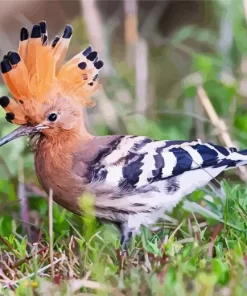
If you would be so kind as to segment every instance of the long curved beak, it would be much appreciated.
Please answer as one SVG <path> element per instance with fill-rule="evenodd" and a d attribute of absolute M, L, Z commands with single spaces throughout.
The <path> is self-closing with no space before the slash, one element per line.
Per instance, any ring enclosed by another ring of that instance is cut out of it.
<path fill-rule="evenodd" d="M 7 135 L 0 139 L 0 146 L 2 146 L 11 141 L 15 139 L 19 138 L 23 136 L 27 136 L 35 134 L 39 132 L 43 129 L 49 128 L 46 126 L 44 126 L 40 124 L 41 125 L 39 125 L 32 127 L 31 126 L 23 125 L 19 127 Z"/>

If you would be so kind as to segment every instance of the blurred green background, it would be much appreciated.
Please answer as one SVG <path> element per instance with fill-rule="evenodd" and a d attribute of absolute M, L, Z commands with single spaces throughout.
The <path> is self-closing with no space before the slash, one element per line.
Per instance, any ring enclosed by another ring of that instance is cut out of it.
<path fill-rule="evenodd" d="M 17 49 L 20 27 L 25 26 L 30 29 L 33 24 L 43 20 L 47 21 L 50 40 L 61 33 L 68 22 L 75 28 L 67 59 L 91 44 L 98 52 L 105 65 L 100 75 L 100 80 L 103 86 L 101 91 L 95 96 L 97 103 L 96 107 L 85 111 L 87 128 L 93 133 L 98 135 L 113 134 L 139 134 L 158 139 L 170 139 L 191 140 L 199 138 L 204 141 L 210 141 L 226 145 L 221 138 L 222 131 L 217 129 L 207 112 L 201 104 L 197 93 L 198 87 L 203 87 L 219 118 L 224 120 L 227 127 L 227 133 L 234 144 L 241 148 L 246 148 L 247 136 L 247 0 L 183 1 L 164 0 L 160 1 L 136 1 L 132 0 L 118 1 L 91 0 L 71 1 L 31 1 L 27 0 L 5 1 L 0 0 L 0 53 L 2 57 L 7 51 Z M 45 195 L 37 182 L 34 170 L 33 157 L 27 145 L 27 139 L 19 139 L 0 148 L 0 235 L 7 237 L 11 234 L 27 234 L 22 220 L 47 230 L 47 204 Z M 69 231 L 70 226 L 63 217 L 65 212 L 56 206 L 54 210 L 54 232 L 59 233 Z M 0 109 L 0 136 L 5 135 L 16 127 L 4 120 L 4 112 Z M 226 176 L 230 182 L 242 182 L 234 172 Z M 0 79 L 0 95 L 6 95 L 8 91 Z M 200 200 L 201 195 L 195 194 L 191 199 Z"/>

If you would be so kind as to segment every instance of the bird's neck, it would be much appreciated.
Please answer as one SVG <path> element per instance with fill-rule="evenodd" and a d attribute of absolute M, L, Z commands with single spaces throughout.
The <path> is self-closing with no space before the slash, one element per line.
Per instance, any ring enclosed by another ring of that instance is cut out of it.
<path fill-rule="evenodd" d="M 90 142 L 93 137 L 92 135 L 84 133 L 75 130 L 72 132 L 62 131 L 58 137 L 42 136 L 39 141 L 35 153 L 35 165 L 37 176 L 42 187 L 48 193 L 50 189 L 53 189 L 54 200 L 64 207 L 74 212 L 77 212 L 78 208 L 72 208 L 77 206 L 76 198 L 83 192 L 83 183 L 79 180 L 78 182 L 78 176 L 73 172 L 74 164 L 73 155 L 77 153 L 82 147 Z M 74 186 L 77 184 L 81 186 Z"/>
<path fill-rule="evenodd" d="M 86 142 L 94 137 L 85 130 L 79 129 L 75 129 L 71 130 L 62 130 L 57 133 L 41 136 L 39 147 L 39 149 L 52 149 L 54 150 L 67 152 L 72 151 L 75 146 L 79 143 L 84 144 L 82 143 Z"/>

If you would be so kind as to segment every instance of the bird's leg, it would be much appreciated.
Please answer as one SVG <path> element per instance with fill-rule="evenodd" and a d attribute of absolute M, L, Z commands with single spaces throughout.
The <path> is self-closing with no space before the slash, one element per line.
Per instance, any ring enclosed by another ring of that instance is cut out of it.
<path fill-rule="evenodd" d="M 121 246 L 120 255 L 122 256 L 126 254 L 127 254 L 127 245 L 132 237 L 133 229 L 129 228 L 128 223 L 129 222 L 125 222 L 121 224 L 121 238 L 120 242 Z"/>

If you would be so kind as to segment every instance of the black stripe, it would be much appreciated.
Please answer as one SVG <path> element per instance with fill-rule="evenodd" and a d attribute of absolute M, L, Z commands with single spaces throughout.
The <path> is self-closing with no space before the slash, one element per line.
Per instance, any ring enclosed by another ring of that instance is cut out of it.
<path fill-rule="evenodd" d="M 191 169 L 192 162 L 192 158 L 190 154 L 188 152 L 181 148 L 173 148 L 169 150 L 169 151 L 173 153 L 177 160 L 177 162 L 172 172 L 173 177 L 174 176 L 182 174 L 185 171 L 187 171 Z"/>
<path fill-rule="evenodd" d="M 131 184 L 130 184 L 128 179 L 122 178 L 119 182 L 118 186 L 121 190 L 122 191 L 126 192 L 124 193 L 128 192 L 131 192 L 134 188 L 135 187 Z"/>
<path fill-rule="evenodd" d="M 155 182 L 161 180 L 162 176 L 162 169 L 164 168 L 165 164 L 164 159 L 161 153 L 165 147 L 160 147 L 156 149 L 156 155 L 154 155 L 155 165 L 156 169 L 151 171 L 153 176 L 154 177 L 148 178 L 148 182 L 153 183 L 151 182 Z"/>
<path fill-rule="evenodd" d="M 242 155 L 247 155 L 247 148 L 246 150 L 238 151 L 236 152 L 238 153 Z M 235 152 L 237 151 L 233 151 Z"/>
<path fill-rule="evenodd" d="M 92 165 L 93 163 L 97 163 L 103 158 L 104 158 L 109 155 L 112 151 L 116 150 L 118 145 L 119 145 L 121 141 L 125 136 L 119 136 L 107 144 L 107 146 L 99 150 L 98 154 L 96 156 L 92 161 Z"/>
<path fill-rule="evenodd" d="M 141 175 L 142 171 L 141 167 L 143 166 L 143 162 L 142 162 L 145 156 L 145 154 L 138 154 L 130 152 L 129 153 L 126 157 L 125 164 L 122 170 L 123 177 L 124 179 L 120 181 L 118 186 L 121 188 L 125 188 L 131 186 L 129 187 L 135 188 L 135 185 L 138 183 L 140 175 Z"/>
<path fill-rule="evenodd" d="M 228 149 L 222 146 L 213 144 L 209 144 L 212 146 L 222 154 L 225 156 L 228 156 L 230 153 Z"/>
<path fill-rule="evenodd" d="M 233 147 L 231 147 L 228 149 L 232 152 L 237 152 L 237 148 Z"/>
<path fill-rule="evenodd" d="M 218 168 L 224 166 L 231 167 L 235 167 L 238 162 L 239 162 L 241 161 L 236 161 L 229 159 L 224 159 L 222 160 L 218 163 L 213 166 L 213 168 Z"/>
<path fill-rule="evenodd" d="M 175 145 L 180 145 L 184 143 L 188 143 L 188 141 L 180 140 L 170 140 L 168 141 L 164 141 L 165 145 L 166 144 L 165 148 Z"/>
<path fill-rule="evenodd" d="M 148 184 L 146 185 L 144 185 L 136 189 L 137 194 L 138 193 L 142 193 L 140 194 L 144 193 L 159 192 L 161 191 L 155 186 Z"/>
<path fill-rule="evenodd" d="M 146 206 L 146 204 L 140 203 L 133 203 L 132 206 L 141 207 Z"/>
<path fill-rule="evenodd" d="M 107 176 L 108 172 L 105 167 L 105 166 L 102 165 L 102 166 L 95 167 L 92 171 L 92 173 L 90 182 L 98 182 L 96 181 L 100 182 L 105 180 Z"/>
<path fill-rule="evenodd" d="M 137 213 L 135 211 L 131 211 L 122 209 L 115 208 L 113 207 L 109 207 L 109 206 L 104 208 L 100 207 L 96 205 L 95 204 L 95 208 L 96 212 L 97 210 L 101 212 L 108 211 L 106 212 L 110 211 L 114 213 L 115 214 L 123 214 L 130 215 L 128 214 L 133 214 Z"/>
<path fill-rule="evenodd" d="M 164 188 L 166 193 L 170 195 L 174 194 L 175 193 L 179 190 L 180 186 L 180 184 L 178 180 L 176 178 L 172 177 L 168 179 L 167 180 L 165 183 L 165 188 Z"/>
<path fill-rule="evenodd" d="M 146 146 L 146 144 L 151 143 L 149 142 L 154 142 L 150 139 L 148 138 L 144 138 L 146 139 L 141 140 L 138 142 L 134 143 L 133 148 L 132 146 L 131 150 L 137 151 Z"/>
<path fill-rule="evenodd" d="M 114 138 L 114 140 L 108 143 L 107 146 L 99 150 L 98 154 L 88 163 L 88 171 L 85 176 L 88 182 L 89 183 L 99 181 L 104 181 L 107 176 L 108 172 L 105 167 L 105 166 L 101 164 L 102 159 L 109 155 L 113 150 L 115 150 L 121 141 L 125 136 L 119 136 L 116 138 Z"/>
<path fill-rule="evenodd" d="M 108 207 L 104 208 L 95 206 L 95 209 L 99 211 L 104 211 L 104 210 L 108 212 L 109 211 L 110 211 L 116 215 L 119 214 L 127 214 L 125 215 L 140 213 L 150 213 L 155 209 L 152 207 L 148 208 L 150 209 L 145 209 L 141 210 L 141 209 L 137 211 L 131 210 L 130 209 L 126 210 L 112 207 Z"/>
<path fill-rule="evenodd" d="M 216 164 L 218 159 L 218 153 L 213 149 L 212 149 L 205 145 L 198 144 L 198 145 L 192 147 L 194 148 L 201 156 L 203 160 L 202 167 L 207 167 Z"/>

